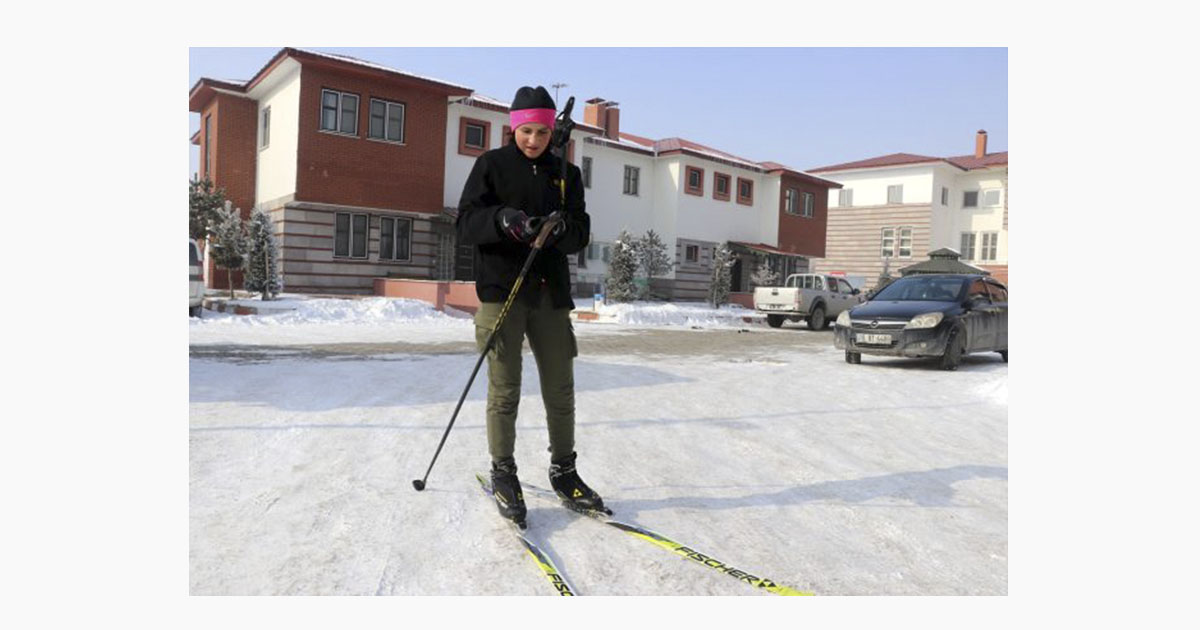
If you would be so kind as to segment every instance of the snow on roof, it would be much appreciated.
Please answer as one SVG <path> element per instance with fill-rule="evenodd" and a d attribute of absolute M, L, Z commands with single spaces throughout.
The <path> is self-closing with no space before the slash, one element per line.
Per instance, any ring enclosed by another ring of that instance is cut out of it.
<path fill-rule="evenodd" d="M 470 87 L 436 78 L 425 76 L 405 70 L 390 67 L 366 61 L 349 56 L 340 54 L 320 52 L 308 49 L 295 48 L 295 50 L 308 54 L 337 60 L 358 65 L 400 74 L 453 87 L 470 90 Z"/>

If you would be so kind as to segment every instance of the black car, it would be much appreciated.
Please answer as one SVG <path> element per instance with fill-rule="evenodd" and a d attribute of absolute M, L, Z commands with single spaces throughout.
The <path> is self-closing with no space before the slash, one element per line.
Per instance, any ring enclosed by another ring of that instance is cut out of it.
<path fill-rule="evenodd" d="M 847 363 L 861 363 L 861 354 L 909 357 L 937 357 L 943 370 L 956 370 L 964 354 L 980 352 L 998 352 L 1007 363 L 1007 287 L 985 275 L 947 274 L 921 274 L 907 276 L 894 281 L 866 302 L 840 314 L 835 325 L 835 347 L 844 350 Z"/>

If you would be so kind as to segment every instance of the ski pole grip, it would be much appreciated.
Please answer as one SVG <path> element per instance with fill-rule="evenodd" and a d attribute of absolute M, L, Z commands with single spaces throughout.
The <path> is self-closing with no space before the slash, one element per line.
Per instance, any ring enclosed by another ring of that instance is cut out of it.
<path fill-rule="evenodd" d="M 544 245 L 550 234 L 558 224 L 562 222 L 562 215 L 556 212 L 551 214 L 548 220 L 544 222 L 533 247 L 540 250 Z"/>

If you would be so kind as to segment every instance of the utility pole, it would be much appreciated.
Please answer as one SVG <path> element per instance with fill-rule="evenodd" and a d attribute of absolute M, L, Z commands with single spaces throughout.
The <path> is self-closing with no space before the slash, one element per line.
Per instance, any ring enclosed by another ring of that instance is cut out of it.
<path fill-rule="evenodd" d="M 555 83 L 551 85 L 555 91 L 555 103 L 558 104 L 558 92 L 559 88 L 564 87 L 568 87 L 568 84 L 562 83 Z"/>

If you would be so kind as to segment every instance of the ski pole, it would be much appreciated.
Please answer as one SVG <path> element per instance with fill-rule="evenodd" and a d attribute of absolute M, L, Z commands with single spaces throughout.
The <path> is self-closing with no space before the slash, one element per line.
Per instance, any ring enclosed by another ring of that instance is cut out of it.
<path fill-rule="evenodd" d="M 562 219 L 560 215 L 556 216 L 552 215 L 543 225 L 530 253 L 499 314 L 492 331 L 489 335 L 484 348 L 476 363 L 466 386 L 459 399 L 449 423 L 443 435 L 431 462 L 425 474 L 424 478 L 412 481 L 413 487 L 418 491 L 423 491 L 430 473 L 439 455 L 454 424 L 458 414 L 486 355 L 491 349 L 495 339 L 528 272 L 536 255 L 540 251 L 551 232 Z"/>

